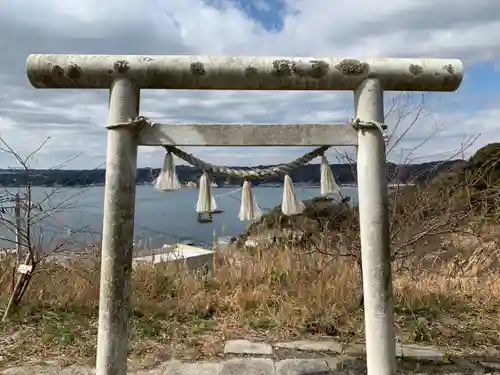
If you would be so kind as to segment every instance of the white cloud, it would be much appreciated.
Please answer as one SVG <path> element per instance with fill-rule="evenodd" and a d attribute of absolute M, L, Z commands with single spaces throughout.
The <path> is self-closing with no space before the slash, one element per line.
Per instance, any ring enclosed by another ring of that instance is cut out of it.
<path fill-rule="evenodd" d="M 273 24 L 282 23 L 282 29 L 269 31 L 259 20 L 252 19 L 233 1 L 171 0 L 111 0 L 105 1 L 83 0 L 76 3 L 59 0 L 36 2 L 25 0 L 3 0 L 0 15 L 0 48 L 5 52 L 0 63 L 0 135 L 23 155 L 29 153 L 48 135 L 51 139 L 36 161 L 37 167 L 51 167 L 82 151 L 85 155 L 73 161 L 68 167 L 92 168 L 101 165 L 105 161 L 107 96 L 105 91 L 35 90 L 26 82 L 25 59 L 29 53 L 207 54 L 242 55 L 369 56 L 393 57 L 406 56 L 456 57 L 468 62 L 468 68 L 479 62 L 495 62 L 500 56 L 500 22 L 498 18 L 498 0 L 419 0 L 394 0 L 382 2 L 363 0 L 290 0 L 282 2 L 283 13 L 274 15 Z M 320 123 L 345 121 L 353 116 L 352 94 L 340 92 L 331 93 L 293 92 L 210 92 L 157 91 L 143 93 L 141 104 L 142 113 L 162 122 L 287 123 L 312 122 Z M 444 130 L 419 150 L 420 156 L 433 158 L 436 150 L 452 150 L 459 147 L 464 136 L 482 132 L 481 143 L 496 141 L 494 126 L 500 114 L 482 93 L 460 92 L 443 95 L 443 100 L 430 111 L 434 114 L 422 120 L 399 147 L 409 149 L 427 136 L 436 122 L 446 122 Z M 297 157 L 302 149 L 235 150 L 233 155 L 228 148 L 188 150 L 216 163 L 244 165 L 278 163 Z M 162 150 L 147 151 L 140 149 L 139 166 L 160 166 Z M 259 2 L 254 8 L 269 15 L 279 0 Z M 9 165 L 5 155 L 0 154 L 0 161 L 3 166 Z"/>

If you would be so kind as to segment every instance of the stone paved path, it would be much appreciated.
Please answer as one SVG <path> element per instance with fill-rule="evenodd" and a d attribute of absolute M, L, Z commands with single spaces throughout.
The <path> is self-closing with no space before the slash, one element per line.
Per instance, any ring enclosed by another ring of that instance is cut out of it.
<path fill-rule="evenodd" d="M 342 375 L 366 374 L 366 367 L 364 359 L 364 346 L 360 344 L 345 345 L 333 340 L 312 341 L 306 340 L 281 343 L 260 343 L 243 340 L 231 340 L 226 343 L 222 359 L 215 361 L 205 361 L 188 363 L 174 360 L 166 362 L 153 369 L 129 372 L 135 375 Z M 500 374 L 500 357 L 493 360 L 456 358 L 452 358 L 437 348 L 413 345 L 397 345 L 399 374 L 451 374 L 455 375 L 492 374 Z M 80 366 L 71 366 L 64 368 L 58 368 L 53 365 L 29 365 L 31 366 L 15 367 L 0 370 L 0 375 L 94 375 L 96 370 Z"/>

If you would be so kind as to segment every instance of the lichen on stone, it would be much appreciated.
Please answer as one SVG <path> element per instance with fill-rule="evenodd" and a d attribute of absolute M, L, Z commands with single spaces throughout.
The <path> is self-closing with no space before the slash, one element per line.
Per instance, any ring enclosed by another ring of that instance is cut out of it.
<path fill-rule="evenodd" d="M 345 59 L 336 64 L 335 68 L 341 72 L 346 75 L 353 75 L 353 76 L 366 74 L 369 70 L 369 64 L 355 59 Z"/>

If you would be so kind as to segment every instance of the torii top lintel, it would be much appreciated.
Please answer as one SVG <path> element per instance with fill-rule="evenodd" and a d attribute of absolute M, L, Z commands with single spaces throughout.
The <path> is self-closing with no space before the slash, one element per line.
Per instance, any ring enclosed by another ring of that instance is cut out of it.
<path fill-rule="evenodd" d="M 30 83 L 37 88 L 61 88 L 106 89 L 110 87 L 113 80 L 122 77 L 132 80 L 142 89 L 238 90 L 354 90 L 366 78 L 379 78 L 383 90 L 394 91 L 455 91 L 460 85 L 463 78 L 463 63 L 456 59 L 407 58 L 373 58 L 359 59 L 343 58 L 265 57 L 174 56 L 110 55 L 32 54 L 27 58 L 27 73 Z"/>

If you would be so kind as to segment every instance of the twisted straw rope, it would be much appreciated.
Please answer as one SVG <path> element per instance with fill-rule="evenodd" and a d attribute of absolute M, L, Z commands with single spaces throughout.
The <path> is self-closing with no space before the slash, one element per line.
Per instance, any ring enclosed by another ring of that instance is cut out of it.
<path fill-rule="evenodd" d="M 231 168 L 223 166 L 219 166 L 208 163 L 174 146 L 164 146 L 166 150 L 176 156 L 202 171 L 212 174 L 219 174 L 247 179 L 261 179 L 267 177 L 274 177 L 289 173 L 294 169 L 308 163 L 315 158 L 324 154 L 325 151 L 332 146 L 321 146 L 288 163 L 282 164 L 267 168 L 253 168 L 248 170 Z"/>

